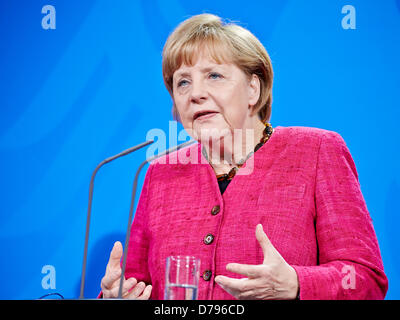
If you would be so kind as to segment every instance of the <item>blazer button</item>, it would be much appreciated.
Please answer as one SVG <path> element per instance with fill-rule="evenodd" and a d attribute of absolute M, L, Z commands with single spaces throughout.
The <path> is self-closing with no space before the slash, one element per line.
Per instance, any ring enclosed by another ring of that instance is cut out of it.
<path fill-rule="evenodd" d="M 211 244 L 213 241 L 214 240 L 214 236 L 211 234 L 207 234 L 204 238 L 203 242 L 207 245 Z"/>
<path fill-rule="evenodd" d="M 208 281 L 211 279 L 212 274 L 211 270 L 205 270 L 202 275 L 203 280 Z"/>
<path fill-rule="evenodd" d="M 213 215 L 217 215 L 220 211 L 220 207 L 221 206 L 217 205 L 213 207 L 211 211 L 212 216 Z"/>

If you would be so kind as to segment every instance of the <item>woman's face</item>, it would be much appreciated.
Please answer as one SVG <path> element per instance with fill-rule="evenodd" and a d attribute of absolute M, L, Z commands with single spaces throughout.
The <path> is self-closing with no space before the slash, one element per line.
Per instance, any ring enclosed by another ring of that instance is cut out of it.
<path fill-rule="evenodd" d="M 254 129 L 254 119 L 259 117 L 253 115 L 252 108 L 257 102 L 260 92 L 260 85 L 258 77 L 254 75 L 250 78 L 240 69 L 236 65 L 227 63 L 218 64 L 206 54 L 200 54 L 194 66 L 183 65 L 173 73 L 173 99 L 183 126 L 197 141 L 221 139 L 232 133 L 234 129 Z"/>

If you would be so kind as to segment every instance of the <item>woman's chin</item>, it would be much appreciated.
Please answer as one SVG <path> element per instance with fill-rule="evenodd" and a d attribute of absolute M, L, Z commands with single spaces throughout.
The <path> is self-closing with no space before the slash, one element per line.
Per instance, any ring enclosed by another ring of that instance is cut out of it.
<path fill-rule="evenodd" d="M 202 128 L 198 130 L 195 130 L 195 139 L 199 141 L 201 143 L 211 142 L 215 142 L 220 141 L 226 138 L 231 136 L 231 131 L 227 128 L 220 129 L 216 128 Z"/>

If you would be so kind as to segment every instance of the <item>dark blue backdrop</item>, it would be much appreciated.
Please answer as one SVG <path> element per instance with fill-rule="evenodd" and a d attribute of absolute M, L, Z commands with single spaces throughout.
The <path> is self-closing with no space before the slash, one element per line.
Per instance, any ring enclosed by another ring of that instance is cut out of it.
<path fill-rule="evenodd" d="M 195 1 L 110 1 L 10 0 L 0 2 L 0 242 L 2 283 L 0 293 L 1 299 L 32 299 L 51 292 L 59 292 L 67 298 L 78 298 L 89 180 L 92 170 L 104 158 L 143 141 L 150 129 L 159 128 L 168 133 L 171 101 L 163 85 L 161 70 L 161 50 L 168 35 L 179 22 L 191 15 L 208 12 L 238 21 L 253 32 L 263 43 L 271 56 L 275 72 L 272 126 L 312 126 L 336 131 L 343 136 L 355 160 L 363 193 L 373 220 L 389 282 L 388 299 L 400 299 L 400 247 L 398 227 L 400 218 L 398 200 L 400 178 L 398 164 L 400 135 L 398 131 L 400 75 L 400 0 L 378 1 L 354 0 L 346 1 L 264 1 Z M 102 168 L 96 180 L 86 296 L 96 297 L 113 241 L 123 240 L 128 216 L 131 187 L 135 170 L 145 156 L 144 151 Z M 43 5 L 52 5 L 56 10 L 56 29 L 43 29 Z M 343 29 L 341 20 L 347 15 L 341 11 L 345 5 L 353 5 L 356 16 L 355 29 Z M 42 268 L 49 265 L 55 268 L 55 288 L 46 288 Z"/>

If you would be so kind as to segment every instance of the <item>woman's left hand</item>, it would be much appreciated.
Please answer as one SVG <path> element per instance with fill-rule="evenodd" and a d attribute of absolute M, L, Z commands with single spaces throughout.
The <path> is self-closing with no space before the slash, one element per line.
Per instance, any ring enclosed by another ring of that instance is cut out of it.
<path fill-rule="evenodd" d="M 295 299 L 298 293 L 299 285 L 296 271 L 287 263 L 273 246 L 265 233 L 261 224 L 256 226 L 256 237 L 263 251 L 264 259 L 262 265 L 251 265 L 232 263 L 227 264 L 226 270 L 246 276 L 248 278 L 237 279 L 219 275 L 215 277 L 215 281 L 226 291 L 238 299 L 249 299 L 253 300 L 266 299 Z"/>

